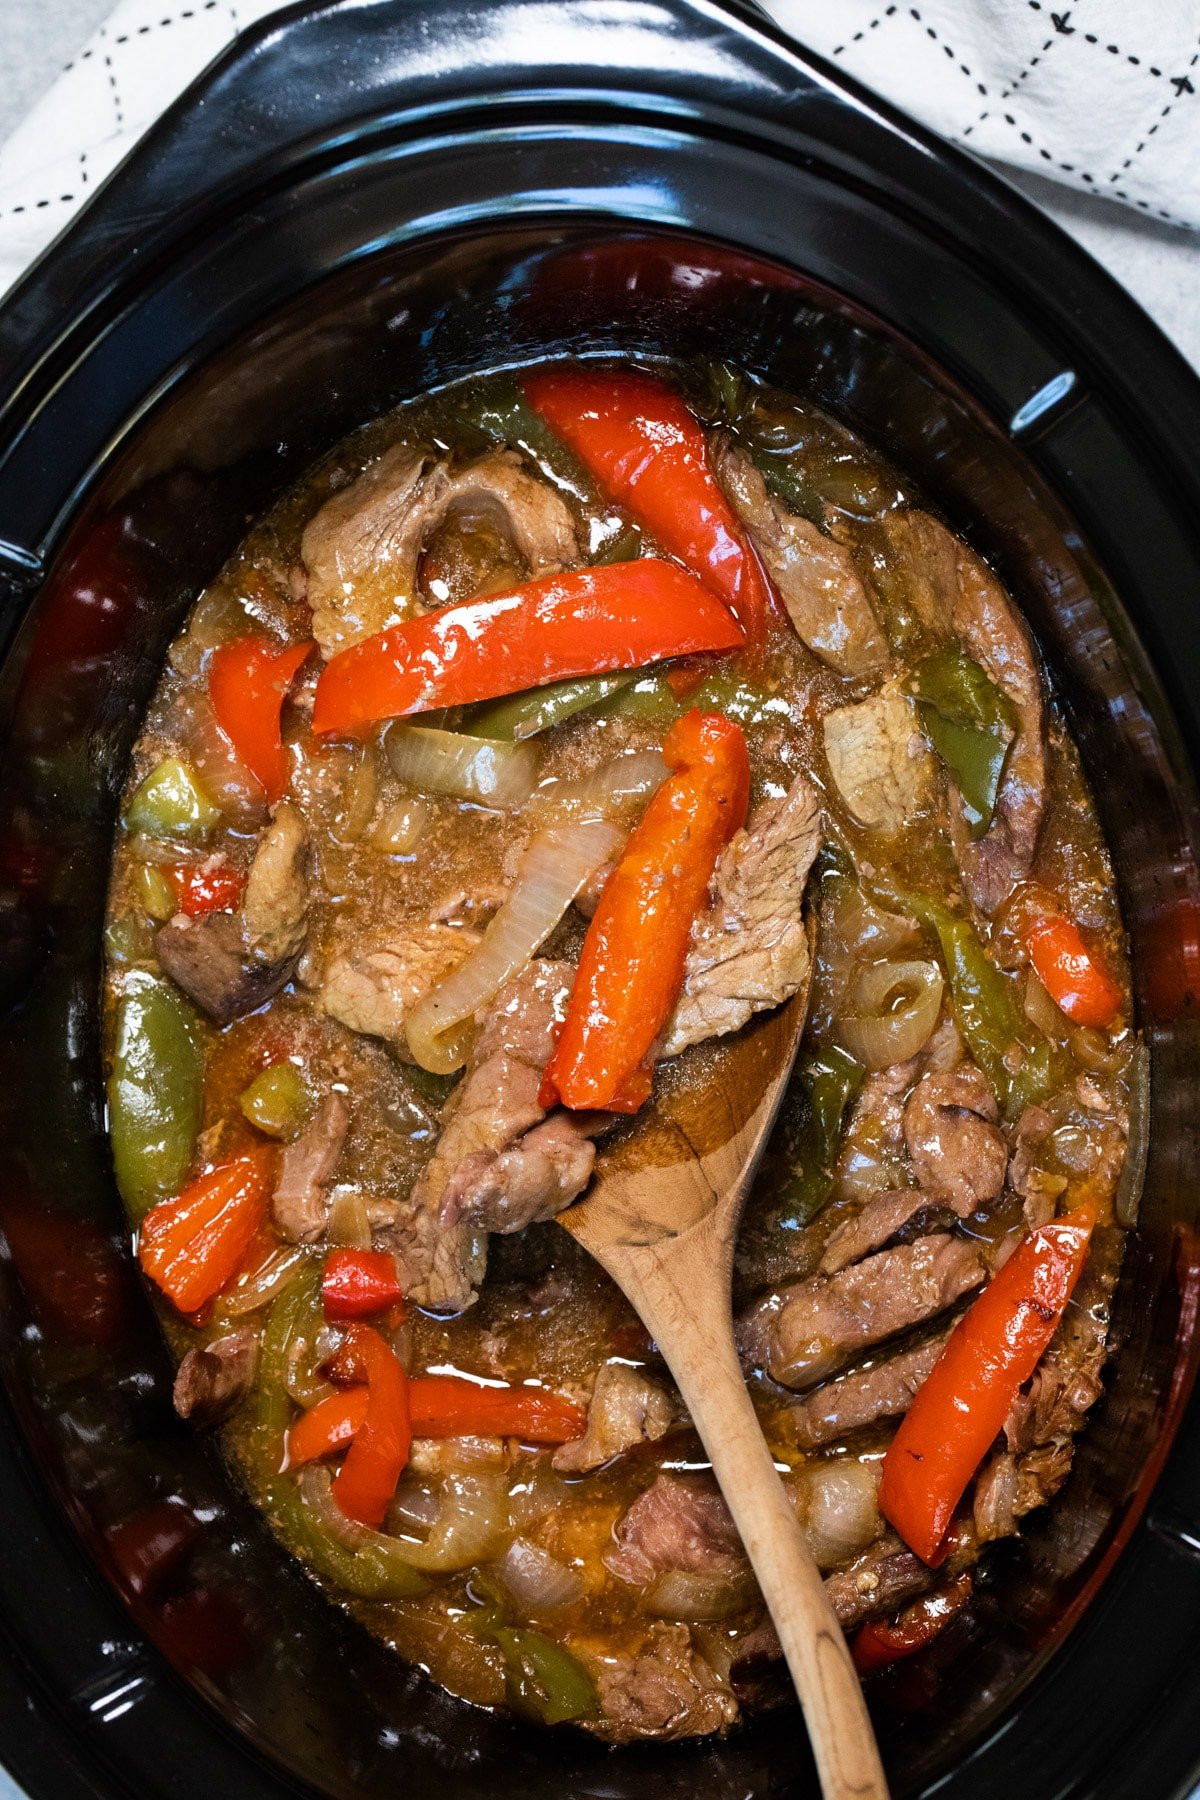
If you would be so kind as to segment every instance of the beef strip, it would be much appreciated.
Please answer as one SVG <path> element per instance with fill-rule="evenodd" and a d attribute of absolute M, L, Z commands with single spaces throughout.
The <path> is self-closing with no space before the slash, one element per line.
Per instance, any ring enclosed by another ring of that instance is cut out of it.
<path fill-rule="evenodd" d="M 779 1419 L 779 1428 L 789 1445 L 806 1453 L 883 1420 L 902 1416 L 938 1358 L 949 1333 L 943 1332 L 917 1346 L 901 1350 L 889 1359 L 870 1368 L 849 1373 L 790 1403 Z"/>
<path fill-rule="evenodd" d="M 640 1371 L 623 1363 L 607 1362 L 599 1369 L 588 1409 L 586 1430 L 582 1437 L 560 1446 L 552 1456 L 553 1467 L 561 1472 L 590 1472 L 642 1442 L 654 1442 L 663 1437 L 677 1419 L 677 1406 L 663 1388 Z"/>
<path fill-rule="evenodd" d="M 875 609 L 849 550 L 772 495 L 751 459 L 724 433 L 715 433 L 710 443 L 713 470 L 771 572 L 797 635 L 819 658 L 842 675 L 861 677 L 879 674 L 887 663 L 887 643 Z"/>
<path fill-rule="evenodd" d="M 830 1276 L 819 1275 L 795 1285 L 771 1292 L 755 1304 L 739 1323 L 739 1338 L 743 1359 L 750 1367 L 761 1367 L 780 1384 L 802 1391 L 831 1376 L 856 1353 L 937 1316 L 984 1279 L 984 1267 L 977 1247 L 962 1238 L 938 1233 L 878 1254 Z"/>
<path fill-rule="evenodd" d="M 333 1090 L 323 1097 L 311 1122 L 282 1152 L 272 1203 L 272 1218 L 284 1237 L 294 1242 L 313 1242 L 322 1236 L 326 1225 L 328 1192 L 350 1125 L 350 1113 L 342 1096 Z"/>
<path fill-rule="evenodd" d="M 616 1547 L 603 1553 L 605 1566 L 622 1581 L 646 1587 L 665 1569 L 722 1576 L 733 1573 L 745 1563 L 741 1543 L 724 1499 L 711 1478 L 683 1477 L 664 1472 L 632 1503 L 615 1526 Z"/>
<path fill-rule="evenodd" d="M 249 871 L 241 909 L 235 913 L 214 913 L 198 919 L 179 914 L 157 931 L 154 946 L 161 967 L 215 1023 L 225 1024 L 264 1005 L 292 977 L 304 947 L 309 893 L 306 866 L 309 837 L 299 810 L 283 802 L 263 832 Z"/>
<path fill-rule="evenodd" d="M 867 1200 L 860 1211 L 834 1230 L 827 1242 L 821 1258 L 820 1269 L 823 1274 L 833 1275 L 883 1246 L 919 1214 L 930 1207 L 930 1197 L 918 1188 L 900 1187 L 880 1190 Z"/>
<path fill-rule="evenodd" d="M 451 516 L 484 517 L 498 524 L 535 576 L 574 565 L 580 555 L 573 518 L 565 500 L 513 451 L 495 451 L 457 472 L 402 443 L 395 446 L 325 504 L 306 527 L 300 546 L 305 590 L 313 615 L 313 632 L 325 659 L 405 618 L 413 609 L 419 556 L 439 526 Z"/>
<path fill-rule="evenodd" d="M 319 1003 L 330 1016 L 359 1033 L 384 1039 L 403 1060 L 411 1061 L 406 1034 L 408 1015 L 424 994 L 459 967 L 480 943 L 480 934 L 469 928 L 415 919 L 392 928 L 384 939 L 354 942 L 336 950 L 324 977 Z"/>
<path fill-rule="evenodd" d="M 230 1414 L 248 1391 L 253 1381 L 258 1362 L 259 1338 L 251 1327 L 242 1327 L 232 1333 L 188 1350 L 178 1366 L 173 1387 L 173 1405 L 179 1416 L 202 1426 L 215 1425 Z"/>
<path fill-rule="evenodd" d="M 737 1698 L 696 1649 L 686 1625 L 657 1622 L 650 1626 L 643 1642 L 633 1654 L 617 1656 L 599 1649 L 590 1657 L 582 1643 L 572 1642 L 574 1652 L 583 1650 L 594 1677 L 601 1707 L 598 1717 L 583 1722 L 590 1732 L 610 1742 L 623 1743 L 638 1739 L 667 1741 L 721 1731 L 738 1717 Z"/>
<path fill-rule="evenodd" d="M 892 550 L 905 571 L 911 601 L 922 622 L 939 635 L 953 634 L 1014 705 L 1018 727 L 1006 761 L 992 823 L 980 839 L 972 839 L 956 789 L 952 794 L 952 836 L 965 887 L 976 908 L 990 915 L 1016 882 L 1029 875 L 1047 798 L 1042 689 L 1034 649 L 1027 629 L 999 583 L 984 563 L 929 514 L 908 509 L 886 514 L 882 522 Z"/>
<path fill-rule="evenodd" d="M 1018 1456 L 1006 1451 L 996 1452 L 977 1480 L 973 1500 L 972 1519 L 976 1536 L 981 1544 L 1018 1534 L 1020 1520 L 1028 1513 L 1048 1503 L 1064 1484 L 1069 1474 L 1073 1456 L 1073 1443 L 1059 1439 L 1032 1449 Z"/>
<path fill-rule="evenodd" d="M 410 1197 L 384 1232 L 385 1245 L 396 1253 L 405 1289 L 419 1305 L 456 1312 L 471 1303 L 483 1270 L 488 1218 L 511 1230 L 572 1200 L 590 1175 L 594 1152 L 586 1134 L 597 1126 L 601 1115 L 553 1115 L 554 1133 L 538 1133 L 546 1114 L 538 1099 L 543 1074 L 570 991 L 575 969 L 566 962 L 537 959 L 507 981 L 483 1016 L 464 1076 L 443 1110 L 443 1128 L 432 1157 L 419 1174 Z M 579 1141 L 568 1150 L 573 1132 Z"/>
<path fill-rule="evenodd" d="M 825 1593 L 844 1632 L 849 1633 L 869 1618 L 887 1616 L 926 1591 L 933 1583 L 933 1573 L 921 1560 L 905 1548 L 897 1536 L 889 1532 L 847 1567 L 825 1577 Z"/>
<path fill-rule="evenodd" d="M 782 800 L 767 802 L 723 850 L 714 872 L 709 909 L 701 913 L 693 928 L 681 992 L 665 1034 L 664 1055 L 673 1056 L 689 1045 L 739 1029 L 757 1011 L 778 1006 L 807 983 L 810 965 L 809 940 L 800 909 L 809 872 L 821 842 L 820 807 L 816 790 L 806 776 L 800 774 Z"/>
<path fill-rule="evenodd" d="M 921 730 L 915 704 L 908 696 L 887 687 L 858 704 L 837 708 L 827 713 L 823 721 L 825 751 L 834 784 L 853 817 L 867 828 L 894 836 L 926 809 L 933 794 L 934 763 L 929 746 Z"/>
<path fill-rule="evenodd" d="M 923 1075 L 906 1103 L 903 1120 L 904 1137 L 915 1177 L 930 1198 L 949 1206 L 960 1219 L 992 1202 L 1004 1187 L 1009 1148 L 996 1122 L 999 1115 L 995 1094 L 985 1074 L 973 1064 L 964 1061 L 951 1070 L 935 1070 Z"/>

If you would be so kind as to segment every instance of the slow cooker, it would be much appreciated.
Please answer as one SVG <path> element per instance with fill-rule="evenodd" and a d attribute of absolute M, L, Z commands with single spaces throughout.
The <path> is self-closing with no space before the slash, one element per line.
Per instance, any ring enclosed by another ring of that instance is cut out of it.
<path fill-rule="evenodd" d="M 789 1798 L 817 1791 L 797 1711 L 767 1714 L 723 1741 L 610 1752 L 570 1732 L 542 1734 L 451 1700 L 327 1606 L 272 1541 L 209 1445 L 173 1418 L 167 1357 L 131 1262 L 106 1150 L 97 1032 L 103 901 L 117 793 L 138 720 L 179 617 L 261 509 L 347 429 L 415 390 L 545 353 L 719 352 L 817 400 L 895 457 L 1021 597 L 1065 697 L 1117 866 L 1154 1082 L 1142 1211 L 1115 1307 L 1119 1352 L 1060 1504 L 992 1564 L 968 1618 L 873 1689 L 872 1706 L 897 1795 L 1162 1800 L 1189 1792 L 1200 1766 L 1200 1412 L 1191 1402 L 1200 1265 L 1196 1052 L 1200 998 L 1197 760 L 1200 744 L 1200 384 L 1142 313 L 1096 266 L 998 179 L 789 44 L 754 9 L 695 0 L 346 0 L 288 10 L 248 33 L 178 102 L 0 309 L 0 1188 L 3 1402 L 0 1454 L 0 1754 L 33 1799 L 287 1794 Z"/>

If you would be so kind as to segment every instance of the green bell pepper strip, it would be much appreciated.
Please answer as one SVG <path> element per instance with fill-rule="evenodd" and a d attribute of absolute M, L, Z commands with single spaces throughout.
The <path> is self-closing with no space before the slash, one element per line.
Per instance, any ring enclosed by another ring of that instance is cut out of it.
<path fill-rule="evenodd" d="M 240 1096 L 239 1105 L 244 1116 L 256 1129 L 273 1138 L 290 1141 L 299 1135 L 312 1099 L 310 1091 L 298 1069 L 290 1061 L 270 1065 L 260 1072 Z"/>
<path fill-rule="evenodd" d="M 1017 1003 L 1012 985 L 987 956 L 972 923 L 925 894 L 903 893 L 888 897 L 888 903 L 910 913 L 938 939 L 950 984 L 955 1021 L 974 1059 L 989 1077 L 1010 1118 L 1016 1118 L 1027 1105 L 1043 1099 L 1054 1084 L 1054 1050 L 1046 1039 L 1039 1040 Z M 1011 1072 L 1005 1060 L 1015 1046 L 1021 1053 L 1020 1067 Z"/>
<path fill-rule="evenodd" d="M 764 723 L 770 716 L 769 708 L 770 696 L 760 687 L 728 670 L 719 670 L 711 673 L 680 703 L 681 709 L 719 712 L 741 724 Z"/>
<path fill-rule="evenodd" d="M 640 556 L 643 542 L 640 529 L 634 524 L 628 524 L 618 534 L 601 547 L 597 554 L 590 559 L 594 566 L 607 566 L 636 560 Z"/>
<path fill-rule="evenodd" d="M 202 1110 L 203 1057 L 198 1021 L 184 1001 L 162 981 L 144 970 L 127 975 L 117 1011 L 114 1055 L 108 1090 L 110 1138 L 118 1187 L 132 1220 L 137 1224 L 157 1201 L 179 1191 L 192 1158 Z"/>
<path fill-rule="evenodd" d="M 418 1597 L 428 1591 L 428 1579 L 402 1559 L 398 1545 L 394 1556 L 385 1545 L 350 1546 L 331 1534 L 307 1505 L 294 1477 L 281 1471 L 286 1433 L 293 1411 L 286 1385 L 293 1342 L 311 1327 L 314 1309 L 319 1313 L 322 1263 L 316 1258 L 295 1276 L 273 1304 L 264 1335 L 256 1393 L 256 1411 L 253 1446 L 262 1484 L 265 1508 L 279 1537 L 291 1551 L 329 1581 L 358 1597 L 375 1600 L 398 1600 Z"/>
<path fill-rule="evenodd" d="M 958 649 L 944 647 L 920 663 L 907 687 L 917 703 L 925 732 L 953 775 L 962 798 L 964 814 L 973 837 L 978 839 L 990 827 L 1008 754 L 1017 730 L 1017 717 L 1011 701 L 978 664 Z"/>
<path fill-rule="evenodd" d="M 208 795 L 194 770 L 178 757 L 166 757 L 151 770 L 136 790 L 127 809 L 124 822 L 127 830 L 152 838 L 196 837 L 205 835 L 221 821 L 221 812 Z"/>
<path fill-rule="evenodd" d="M 864 1077 L 864 1069 L 853 1057 L 836 1045 L 825 1046 L 806 1060 L 798 1072 L 807 1100 L 805 1120 L 795 1144 L 797 1174 L 789 1189 L 782 1225 L 798 1230 L 808 1225 L 823 1208 L 833 1188 L 832 1170 L 839 1144 L 844 1116 Z"/>
<path fill-rule="evenodd" d="M 560 681 L 470 709 L 462 727 L 473 736 L 509 742 L 531 737 L 562 723 L 579 712 L 592 708 L 632 684 L 635 675 L 624 672 Z"/>
<path fill-rule="evenodd" d="M 495 444 L 522 448 L 567 487 L 586 499 L 594 500 L 598 497 L 594 481 L 585 467 L 526 402 L 515 380 L 507 377 L 489 383 L 484 391 L 466 389 L 457 410 L 461 419 Z"/>
<path fill-rule="evenodd" d="M 663 674 L 648 674 L 639 677 L 625 687 L 611 700 L 604 702 L 600 710 L 603 716 L 629 718 L 666 730 L 678 719 L 683 709 L 681 703 Z"/>
<path fill-rule="evenodd" d="M 600 1704 L 592 1677 L 579 1661 L 550 1637 L 528 1628 L 499 1626 L 490 1634 L 504 1656 L 506 1698 L 510 1709 L 537 1724 L 552 1725 L 597 1714 Z"/>

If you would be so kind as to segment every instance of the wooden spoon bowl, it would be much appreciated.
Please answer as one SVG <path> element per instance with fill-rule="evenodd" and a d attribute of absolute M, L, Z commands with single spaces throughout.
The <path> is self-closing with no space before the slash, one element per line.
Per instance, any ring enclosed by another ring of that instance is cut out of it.
<path fill-rule="evenodd" d="M 708 1049 L 714 1063 L 703 1085 L 660 1077 L 655 1097 L 628 1130 L 612 1140 L 599 1159 L 588 1195 L 560 1217 L 560 1222 L 608 1272 L 634 1306 L 674 1376 L 727 1502 L 776 1628 L 801 1702 L 826 1800 L 886 1800 L 887 1787 L 856 1671 L 749 1398 L 734 1343 L 731 1294 L 733 1251 L 743 1208 L 791 1073 L 804 1029 L 807 989 L 778 1011 L 760 1015 L 738 1033 Z"/>

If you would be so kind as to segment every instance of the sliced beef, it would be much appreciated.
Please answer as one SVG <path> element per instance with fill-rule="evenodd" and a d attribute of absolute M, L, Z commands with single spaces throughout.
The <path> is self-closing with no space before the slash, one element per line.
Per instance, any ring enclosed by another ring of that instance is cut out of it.
<path fill-rule="evenodd" d="M 419 557 L 437 529 L 451 516 L 484 517 L 499 525 L 534 575 L 574 565 L 579 555 L 573 519 L 564 499 L 513 452 L 497 451 L 456 472 L 405 445 L 396 445 L 325 504 L 307 526 L 300 545 L 307 597 L 313 612 L 313 634 L 326 658 L 400 621 L 412 610 Z"/>
<path fill-rule="evenodd" d="M 261 835 L 248 875 L 240 913 L 252 955 L 271 964 L 294 963 L 303 947 L 306 933 L 309 887 L 307 871 L 308 835 L 303 816 L 296 807 L 285 802 L 277 807 L 273 819 Z"/>
<path fill-rule="evenodd" d="M 671 1056 L 694 1043 L 739 1029 L 756 1011 L 780 1005 L 807 982 L 810 964 L 809 941 L 801 910 L 808 874 L 821 843 L 820 808 L 817 792 L 806 776 L 800 775 L 782 800 L 768 802 L 725 848 L 714 871 L 711 907 L 700 915 L 693 929 L 680 996 L 666 1032 L 663 1054 Z"/>
<path fill-rule="evenodd" d="M 905 1106 L 903 1122 L 904 1136 L 915 1177 L 930 1198 L 950 1207 L 960 1219 L 989 1204 L 1003 1189 L 1008 1161 L 1008 1146 L 997 1124 L 999 1113 L 994 1092 L 985 1074 L 972 1063 L 962 1062 L 952 1069 L 930 1071 L 920 1079 Z"/>
<path fill-rule="evenodd" d="M 590 1472 L 640 1443 L 660 1440 L 678 1417 L 675 1403 L 663 1388 L 639 1370 L 622 1363 L 608 1362 L 599 1369 L 588 1409 L 586 1431 L 582 1437 L 559 1447 L 552 1456 L 553 1466 L 561 1472 Z"/>
<path fill-rule="evenodd" d="M 1037 1159 L 1042 1142 L 1053 1129 L 1053 1120 L 1045 1108 L 1030 1104 L 1022 1112 L 1013 1135 L 1013 1146 L 1008 1168 L 1008 1185 L 1022 1198 L 1024 1218 L 1029 1229 L 1037 1229 L 1054 1217 L 1056 1199 L 1068 1186 L 1067 1177 L 1039 1168 Z"/>
<path fill-rule="evenodd" d="M 589 1182 L 596 1158 L 594 1136 L 607 1122 L 605 1114 L 556 1111 L 498 1155 L 485 1148 L 465 1157 L 443 1191 L 442 1223 L 453 1224 L 464 1218 L 489 1232 L 510 1233 L 552 1218 L 569 1206 Z"/>
<path fill-rule="evenodd" d="M 780 1384 L 802 1391 L 829 1377 L 858 1352 L 937 1316 L 984 1279 L 984 1267 L 977 1248 L 963 1238 L 938 1233 L 875 1255 L 832 1276 L 819 1275 L 804 1282 L 769 1293 L 744 1316 L 739 1331 L 743 1359 L 753 1367 L 761 1367 Z"/>
<path fill-rule="evenodd" d="M 725 1501 L 712 1479 L 662 1473 L 628 1508 L 615 1527 L 616 1546 L 604 1555 L 605 1566 L 621 1580 L 640 1586 L 648 1586 L 664 1570 L 678 1570 L 716 1575 L 732 1574 L 745 1561 L 740 1539 Z"/>
<path fill-rule="evenodd" d="M 201 1426 L 210 1426 L 218 1423 L 232 1412 L 250 1388 L 257 1368 L 259 1343 L 256 1333 L 248 1327 L 243 1327 L 227 1335 L 187 1351 L 177 1369 L 173 1390 L 173 1404 L 178 1415 Z"/>
<path fill-rule="evenodd" d="M 735 1721 L 739 1708 L 734 1694 L 696 1649 L 687 1626 L 680 1624 L 654 1623 L 637 1653 L 618 1656 L 602 1652 L 589 1659 L 600 1703 L 600 1716 L 584 1723 L 593 1734 L 616 1744 L 645 1739 L 668 1741 L 720 1731 Z"/>
<path fill-rule="evenodd" d="M 949 1334 L 943 1332 L 916 1347 L 903 1350 L 874 1367 L 846 1374 L 789 1405 L 781 1425 L 793 1447 L 806 1453 L 883 1420 L 902 1416 L 939 1356 Z"/>
<path fill-rule="evenodd" d="M 923 622 L 937 635 L 954 635 L 1014 705 L 1018 730 L 1009 751 L 992 824 L 980 839 L 972 839 L 956 792 L 953 797 L 952 822 L 955 850 L 969 896 L 980 911 L 990 915 L 1016 882 L 1029 875 L 1048 794 L 1042 692 L 1034 648 L 1025 624 L 989 568 L 929 514 L 910 509 L 887 514 L 882 522 L 892 550 L 904 572 L 911 602 Z"/>
<path fill-rule="evenodd" d="M 851 814 L 861 825 L 894 836 L 926 809 L 933 792 L 934 764 L 929 746 L 921 730 L 914 701 L 896 690 L 884 689 L 858 704 L 837 708 L 826 714 L 823 723 L 825 750 L 834 784 Z"/>
<path fill-rule="evenodd" d="M 565 1131 L 538 1136 L 545 1112 L 538 1099 L 542 1078 L 574 979 L 574 967 L 564 962 L 537 958 L 503 986 L 484 1015 L 462 1080 L 446 1104 L 440 1140 L 387 1234 L 388 1246 L 396 1252 L 407 1292 L 421 1305 L 454 1312 L 470 1304 L 482 1272 L 487 1216 L 514 1230 L 532 1216 L 549 1216 L 547 1209 L 568 1204 L 591 1171 L 591 1144 L 570 1146 L 572 1131 L 584 1133 L 600 1121 L 598 1114 L 563 1120 Z M 480 1198 L 480 1218 L 468 1208 L 471 1195 Z"/>
<path fill-rule="evenodd" d="M 998 1452 L 986 1466 L 977 1480 L 973 1500 L 973 1523 L 977 1539 L 981 1544 L 1017 1534 L 1021 1519 L 1030 1512 L 1050 1502 L 1068 1478 L 1073 1458 L 1072 1440 L 1057 1439 L 1018 1455 L 1006 1451 Z"/>
<path fill-rule="evenodd" d="M 283 803 L 262 835 L 249 872 L 242 907 L 237 913 L 217 913 L 194 919 L 180 913 L 157 931 L 154 946 L 161 967 L 213 1021 L 223 1025 L 262 1006 L 292 978 L 304 947 L 309 890 L 305 868 L 308 844 L 303 818 L 295 808 Z"/>
<path fill-rule="evenodd" d="M 326 1013 L 357 1032 L 385 1040 L 402 1059 L 411 1061 L 406 1037 L 407 1018 L 418 1001 L 433 987 L 458 968 L 480 943 L 480 933 L 468 928 L 415 919 L 392 928 L 384 939 L 350 944 L 336 951 L 326 972 L 319 999 Z"/>
<path fill-rule="evenodd" d="M 924 1592 L 933 1584 L 933 1572 L 903 1545 L 894 1534 L 889 1533 L 844 1569 L 825 1577 L 825 1592 L 841 1627 L 848 1634 L 867 1619 L 888 1616 Z"/>
<path fill-rule="evenodd" d="M 328 1191 L 348 1133 L 351 1116 L 342 1095 L 332 1091 L 323 1097 L 311 1122 L 282 1152 L 272 1203 L 272 1218 L 284 1237 L 294 1242 L 311 1242 L 321 1237 L 326 1227 Z"/>
<path fill-rule="evenodd" d="M 836 1190 L 841 1194 L 867 1199 L 881 1188 L 890 1188 L 904 1182 L 903 1097 L 916 1079 L 920 1067 L 916 1057 L 868 1074 L 853 1106 L 834 1170 Z"/>
<path fill-rule="evenodd" d="M 1112 1234 L 1095 1233 L 1091 1255 L 1060 1324 L 1029 1384 L 1018 1396 L 1004 1426 L 1008 1448 L 1020 1452 L 1056 1439 L 1073 1437 L 1103 1390 L 1102 1374 L 1106 1356 L 1110 1306 L 1117 1273 L 1117 1259 L 1111 1247 Z"/>
<path fill-rule="evenodd" d="M 876 612 L 849 550 L 772 495 L 750 458 L 726 434 L 716 433 L 710 451 L 714 471 L 771 572 L 798 636 L 819 658 L 842 675 L 862 677 L 878 674 L 887 663 L 887 643 Z"/>
<path fill-rule="evenodd" d="M 881 1247 L 930 1206 L 930 1197 L 918 1188 L 900 1187 L 880 1190 L 867 1200 L 860 1211 L 834 1230 L 827 1242 L 820 1263 L 821 1273 L 832 1275 Z"/>

